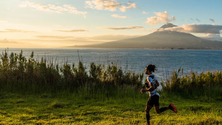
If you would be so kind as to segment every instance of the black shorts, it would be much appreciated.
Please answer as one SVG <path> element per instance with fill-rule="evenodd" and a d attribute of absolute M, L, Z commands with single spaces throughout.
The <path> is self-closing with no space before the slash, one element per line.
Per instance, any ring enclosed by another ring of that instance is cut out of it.
<path fill-rule="evenodd" d="M 152 105 L 157 106 L 159 106 L 159 96 L 157 95 L 153 95 L 155 96 L 151 96 L 147 102 L 147 107 L 149 105 L 150 106 L 154 106 Z"/>

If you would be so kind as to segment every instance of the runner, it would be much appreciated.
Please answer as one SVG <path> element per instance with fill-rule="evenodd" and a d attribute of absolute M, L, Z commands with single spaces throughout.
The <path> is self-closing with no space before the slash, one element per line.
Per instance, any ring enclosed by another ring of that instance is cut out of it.
<path fill-rule="evenodd" d="M 147 92 L 148 90 L 149 94 L 149 98 L 147 102 L 145 111 L 146 113 L 147 124 L 150 125 L 150 116 L 149 112 L 152 107 L 155 106 L 155 110 L 158 114 L 163 112 L 169 109 L 175 112 L 176 114 L 177 112 L 177 110 L 175 106 L 171 103 L 168 107 L 164 107 L 159 109 L 159 97 L 160 95 L 156 92 L 156 88 L 159 86 L 159 82 L 157 81 L 155 77 L 152 73 L 157 70 L 155 65 L 150 64 L 150 65 L 147 66 L 145 70 L 145 74 L 147 74 L 147 82 L 145 83 L 146 89 L 141 89 L 140 92 L 143 93 Z"/>

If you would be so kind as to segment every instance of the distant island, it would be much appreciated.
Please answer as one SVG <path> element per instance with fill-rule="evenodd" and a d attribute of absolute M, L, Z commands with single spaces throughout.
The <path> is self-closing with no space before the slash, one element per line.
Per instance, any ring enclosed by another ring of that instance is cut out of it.
<path fill-rule="evenodd" d="M 103 43 L 101 44 L 97 44 L 77 46 L 72 46 L 70 47 L 77 48 L 135 48 L 154 49 L 222 49 L 222 41 L 214 41 L 201 38 L 200 38 L 189 33 L 178 32 L 174 31 L 168 31 L 163 29 L 167 28 L 176 27 L 178 26 L 171 24 L 173 23 L 167 23 L 158 29 L 157 31 L 147 35 L 139 37 L 115 41 Z"/>

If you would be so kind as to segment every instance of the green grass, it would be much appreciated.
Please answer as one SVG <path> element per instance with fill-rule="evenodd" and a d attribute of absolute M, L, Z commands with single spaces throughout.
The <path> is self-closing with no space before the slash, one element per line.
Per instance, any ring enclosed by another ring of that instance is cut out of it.
<path fill-rule="evenodd" d="M 142 86 L 144 74 L 131 71 L 123 71 L 122 68 L 112 63 L 106 66 L 98 64 L 91 63 L 90 67 L 85 67 L 80 60 L 77 67 L 73 64 L 65 64 L 60 67 L 52 62 L 48 63 L 44 58 L 38 61 L 33 58 L 34 53 L 31 53 L 30 58 L 26 58 L 21 54 L 11 53 L 9 56 L 7 52 L 2 52 L 0 63 L 0 124 L 72 124 L 76 125 L 81 124 L 87 125 L 90 124 L 113 124 L 145 124 L 146 122 L 144 110 L 146 106 L 146 102 L 148 98 L 148 94 L 140 94 L 139 91 Z M 165 83 L 161 83 L 162 87 L 160 101 L 160 107 L 165 107 L 172 103 L 179 109 L 177 114 L 171 111 L 167 111 L 162 114 L 158 114 L 151 110 L 151 123 L 154 124 L 215 124 L 222 124 L 222 72 L 218 71 L 202 73 L 193 72 L 183 76 L 183 69 L 179 67 L 178 71 L 174 71 L 171 76 Z"/>
<path fill-rule="evenodd" d="M 80 96 L 73 93 L 42 94 L 38 95 L 33 95 L 7 94 L 5 93 L 0 95 L 0 124 L 71 124 L 75 125 L 82 124 L 113 124 L 111 125 L 120 124 L 144 124 L 146 123 L 144 110 L 148 96 L 147 94 L 141 95 L 137 98 L 123 97 L 125 98 L 111 98 L 103 100 L 99 99 L 88 99 L 80 98 Z M 160 99 L 160 107 L 168 106 L 168 104 L 172 102 L 176 106 L 178 110 L 177 114 L 169 110 L 161 114 L 157 114 L 152 108 L 151 113 L 151 123 L 156 124 L 214 124 L 222 124 L 222 101 L 217 99 L 222 99 L 222 98 L 211 99 L 205 98 L 199 98 L 195 97 L 190 99 L 183 98 L 179 96 L 171 94 L 166 94 L 162 93 Z"/>

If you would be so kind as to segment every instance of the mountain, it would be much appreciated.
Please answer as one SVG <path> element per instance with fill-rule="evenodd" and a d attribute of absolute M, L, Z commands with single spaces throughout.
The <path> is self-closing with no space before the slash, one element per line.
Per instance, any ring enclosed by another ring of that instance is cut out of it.
<path fill-rule="evenodd" d="M 147 35 L 135 38 L 126 39 L 117 41 L 110 42 L 99 44 L 90 45 L 84 46 L 79 46 L 77 47 L 96 48 L 140 48 L 159 49 L 169 49 L 173 48 L 177 49 L 181 48 L 186 49 L 222 49 L 222 42 L 218 41 L 213 41 L 205 39 L 200 38 L 188 33 L 185 33 L 173 31 L 162 31 L 164 30 L 159 31 L 159 29 L 157 31 Z M 170 23 L 167 24 L 163 25 L 160 29 L 168 28 L 172 27 L 176 27 L 177 26 Z"/>
<path fill-rule="evenodd" d="M 168 24 L 165 24 L 158 29 L 159 31 L 159 29 L 163 29 L 168 28 L 177 27 L 177 26 L 171 23 L 166 23 Z"/>

